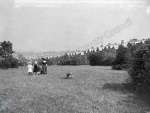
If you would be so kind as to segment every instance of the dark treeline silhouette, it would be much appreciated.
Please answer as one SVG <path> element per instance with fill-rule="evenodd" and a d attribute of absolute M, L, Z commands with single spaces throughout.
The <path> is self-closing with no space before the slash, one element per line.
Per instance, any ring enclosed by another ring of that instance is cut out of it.
<path fill-rule="evenodd" d="M 97 65 L 102 66 L 111 66 L 112 64 L 115 59 L 116 51 L 109 48 L 106 51 L 106 47 L 104 50 L 100 51 L 99 51 L 98 47 L 96 51 L 88 51 L 90 50 L 86 51 L 88 52 L 84 51 L 84 55 L 79 54 L 69 55 L 66 54 L 60 57 L 50 58 L 51 59 L 46 59 L 49 66 L 50 65 L 84 65 L 99 66 Z"/>

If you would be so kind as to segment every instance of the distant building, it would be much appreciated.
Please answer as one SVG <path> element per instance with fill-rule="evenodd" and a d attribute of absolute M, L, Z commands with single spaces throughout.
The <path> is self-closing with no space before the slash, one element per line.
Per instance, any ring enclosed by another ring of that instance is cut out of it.
<path fill-rule="evenodd" d="M 110 43 L 104 47 L 108 48 L 107 49 L 111 48 L 118 49 L 118 48 L 120 44 L 121 43 L 117 43 L 111 44 Z"/>
<path fill-rule="evenodd" d="M 105 46 L 105 48 L 101 51 L 104 53 L 105 57 L 116 57 L 116 51 L 118 47 L 118 46 L 115 48 L 116 43 L 115 45 Z"/>
<path fill-rule="evenodd" d="M 147 40 L 145 39 L 130 39 L 130 41 L 128 41 L 128 43 L 133 44 L 141 43 L 142 42 L 143 43 Z"/>
<path fill-rule="evenodd" d="M 119 47 L 119 45 L 127 46 L 126 45 L 128 44 L 124 43 L 124 40 L 122 40 L 121 43 L 116 43 L 112 44 L 110 43 L 104 47 L 105 48 L 101 51 L 104 53 L 105 57 L 116 57 L 116 51 Z"/>
<path fill-rule="evenodd" d="M 80 52 L 81 55 L 84 55 L 84 52 Z"/>

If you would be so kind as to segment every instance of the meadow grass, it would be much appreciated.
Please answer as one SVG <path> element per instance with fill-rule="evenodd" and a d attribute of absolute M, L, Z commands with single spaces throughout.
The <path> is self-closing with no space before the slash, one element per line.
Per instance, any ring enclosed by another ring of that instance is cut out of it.
<path fill-rule="evenodd" d="M 137 96 L 131 89 L 130 85 L 127 84 L 126 81 L 129 77 L 127 71 L 120 71 L 112 70 L 111 67 L 91 66 L 53 66 L 48 68 L 48 75 L 27 75 L 27 69 L 23 67 L 18 69 L 0 70 L 0 99 L 6 99 L 8 103 L 8 113 L 146 113 L 150 111 L 150 107 L 148 103 L 148 99 L 143 97 Z M 66 75 L 68 71 L 73 73 L 74 77 L 71 79 L 65 79 Z"/>

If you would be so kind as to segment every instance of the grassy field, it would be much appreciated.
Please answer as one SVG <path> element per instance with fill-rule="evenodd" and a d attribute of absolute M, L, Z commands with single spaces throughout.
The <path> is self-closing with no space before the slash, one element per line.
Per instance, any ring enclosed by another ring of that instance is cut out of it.
<path fill-rule="evenodd" d="M 130 89 L 130 86 L 125 82 L 128 78 L 127 72 L 123 71 L 117 71 L 113 70 L 109 67 L 87 66 L 55 66 L 51 67 L 48 67 L 48 75 L 40 75 L 32 76 L 27 74 L 27 69 L 22 67 L 18 69 L 0 70 L 0 99 L 7 100 L 8 106 L 8 113 L 146 113 L 150 111 L 150 106 L 147 101 L 149 99 L 135 95 Z M 73 72 L 74 76 L 72 79 L 65 79 L 66 74 L 67 70 Z"/>

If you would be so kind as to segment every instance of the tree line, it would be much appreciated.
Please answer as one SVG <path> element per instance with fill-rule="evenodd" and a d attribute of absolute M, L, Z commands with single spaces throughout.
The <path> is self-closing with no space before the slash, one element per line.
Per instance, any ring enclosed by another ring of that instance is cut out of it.
<path fill-rule="evenodd" d="M 95 51 L 91 51 L 90 53 L 89 49 L 86 53 L 86 51 L 84 51 L 84 55 L 78 54 L 72 55 L 68 55 L 67 53 L 64 55 L 60 57 L 57 57 L 48 59 L 48 58 L 46 59 L 49 66 L 50 65 L 84 65 L 99 66 L 111 66 L 113 62 L 115 59 L 115 57 L 111 56 L 106 56 L 104 51 L 100 51 L 97 47 L 97 50 Z"/>

